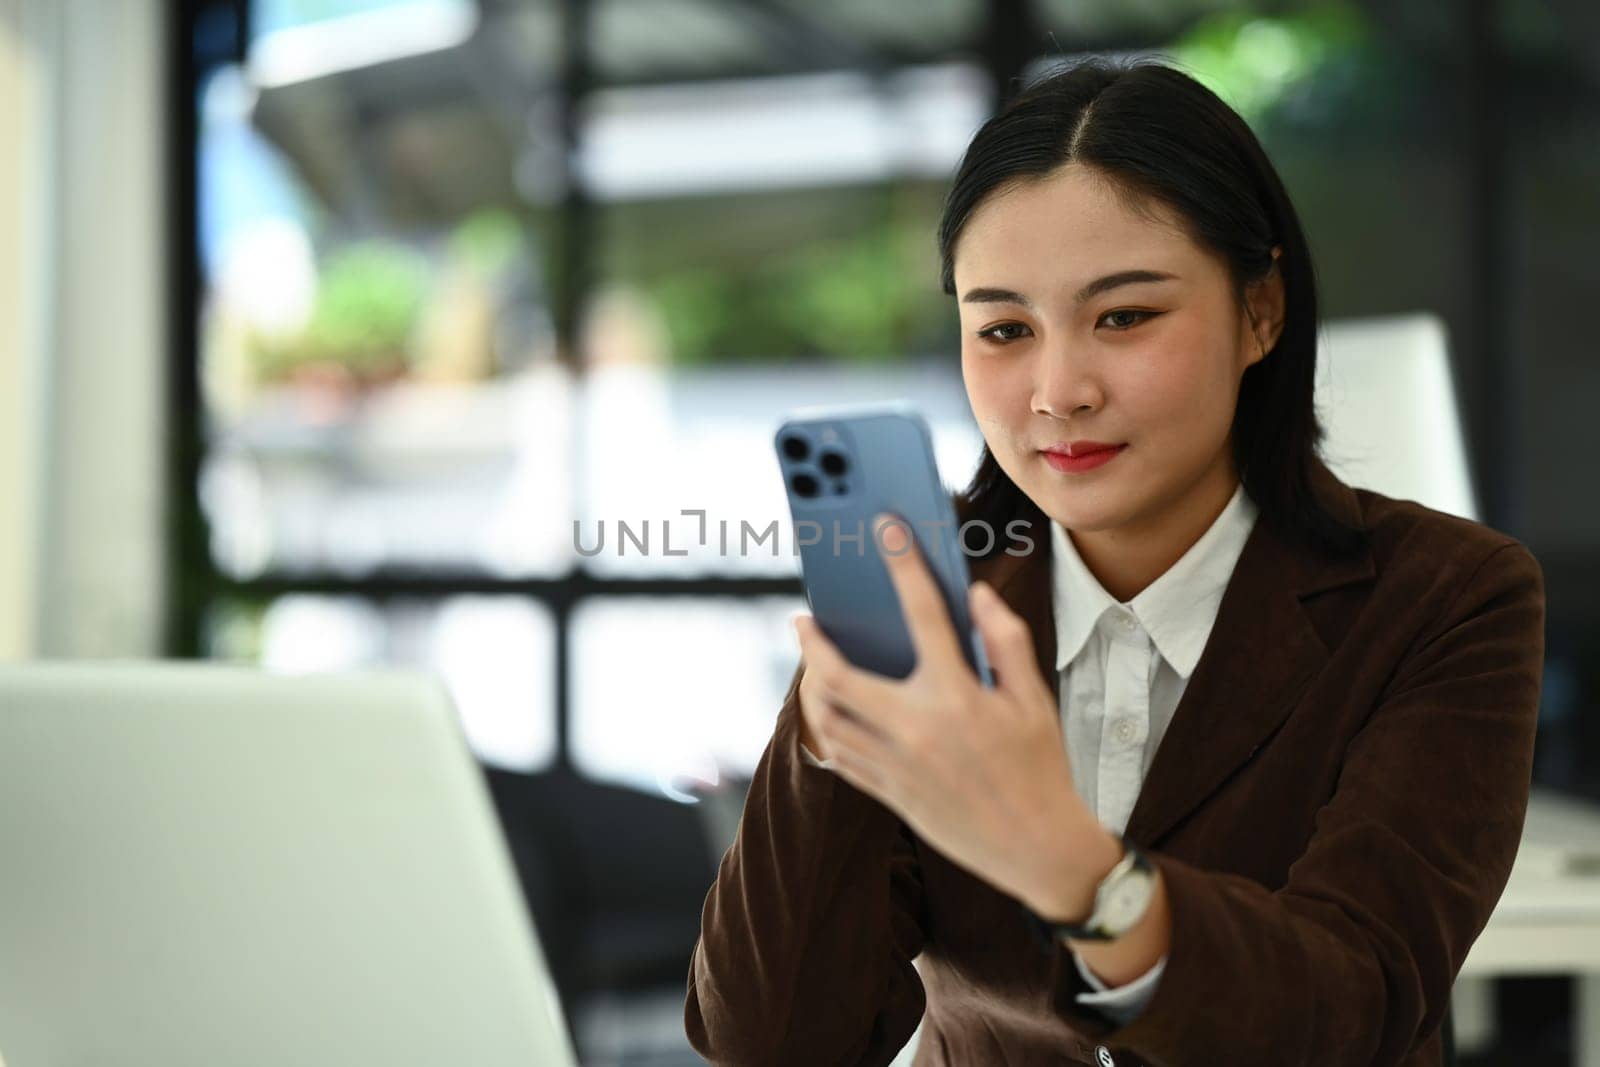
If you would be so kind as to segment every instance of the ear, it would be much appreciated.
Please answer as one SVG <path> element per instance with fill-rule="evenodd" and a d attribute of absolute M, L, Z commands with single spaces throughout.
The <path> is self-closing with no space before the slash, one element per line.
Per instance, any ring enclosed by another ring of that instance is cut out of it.
<path fill-rule="evenodd" d="M 1279 265 L 1282 249 L 1275 246 L 1272 250 L 1273 263 L 1265 277 L 1247 285 L 1245 305 L 1253 335 L 1253 341 L 1246 359 L 1246 366 L 1252 365 L 1264 358 L 1277 342 L 1282 331 L 1286 301 L 1283 278 Z"/>

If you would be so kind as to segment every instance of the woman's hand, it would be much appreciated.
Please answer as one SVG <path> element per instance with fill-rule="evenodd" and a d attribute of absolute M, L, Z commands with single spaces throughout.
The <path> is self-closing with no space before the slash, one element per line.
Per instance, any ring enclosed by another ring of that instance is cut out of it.
<path fill-rule="evenodd" d="M 1040 674 L 1029 627 L 986 582 L 974 582 L 969 594 L 973 615 L 999 684 L 987 689 L 965 660 L 936 583 L 900 519 L 879 517 L 875 532 L 917 653 L 917 667 L 902 681 L 853 666 L 807 614 L 794 617 L 806 665 L 800 689 L 804 744 L 821 759 L 834 759 L 833 772 L 896 812 L 922 839 L 960 866 L 1028 904 L 1055 902 L 1078 881 L 1092 887 L 1093 873 L 1073 870 L 1074 843 L 1106 834 L 1077 794 L 1063 740 L 1056 697 Z"/>
<path fill-rule="evenodd" d="M 821 761 L 829 760 L 832 754 L 827 745 L 818 735 L 813 724 L 821 722 L 825 712 L 824 699 L 816 673 L 808 665 L 802 673 L 798 693 L 798 699 L 801 716 L 800 729 L 800 740 L 803 747 Z"/>

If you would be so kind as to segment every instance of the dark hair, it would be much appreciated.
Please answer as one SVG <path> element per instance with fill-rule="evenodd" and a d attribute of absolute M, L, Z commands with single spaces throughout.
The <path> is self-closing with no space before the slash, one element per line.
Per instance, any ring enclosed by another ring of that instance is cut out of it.
<path fill-rule="evenodd" d="M 1045 177 L 1071 161 L 1093 168 L 1135 210 L 1145 210 L 1152 201 L 1169 207 L 1185 220 L 1191 237 L 1226 262 L 1241 303 L 1247 284 L 1268 275 L 1276 245 L 1285 289 L 1285 319 L 1274 348 L 1243 372 L 1232 430 L 1232 454 L 1241 480 L 1265 521 L 1286 537 L 1338 556 L 1356 549 L 1363 539 L 1361 531 L 1345 524 L 1317 499 L 1311 482 L 1324 432 L 1313 405 L 1317 343 L 1317 300 L 1312 261 L 1301 225 L 1274 166 L 1243 119 L 1204 85 L 1176 68 L 1151 59 L 1121 61 L 1095 56 L 1044 77 L 1018 94 L 977 131 L 960 164 L 944 205 L 938 234 L 943 290 L 954 296 L 953 255 L 965 223 L 985 198 L 1015 182 Z M 975 476 L 956 501 L 961 520 L 980 519 L 999 530 L 1018 517 L 1043 524 L 1043 511 L 1010 480 L 985 444 Z"/>

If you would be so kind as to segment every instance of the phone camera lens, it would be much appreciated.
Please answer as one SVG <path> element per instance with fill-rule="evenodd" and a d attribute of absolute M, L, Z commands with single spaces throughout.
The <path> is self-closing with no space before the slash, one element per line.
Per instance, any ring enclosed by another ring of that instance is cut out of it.
<path fill-rule="evenodd" d="M 803 498 L 812 498 L 818 494 L 819 486 L 817 480 L 811 475 L 804 473 L 798 473 L 791 478 L 791 485 L 795 494 Z"/>
<path fill-rule="evenodd" d="M 804 461 L 808 456 L 810 451 L 808 442 L 802 436 L 792 435 L 784 438 L 782 442 L 782 449 L 786 457 L 795 461 Z"/>
<path fill-rule="evenodd" d="M 821 468 L 827 475 L 838 476 L 844 474 L 847 469 L 847 464 L 845 456 L 838 452 L 829 450 L 822 453 L 819 462 Z"/>

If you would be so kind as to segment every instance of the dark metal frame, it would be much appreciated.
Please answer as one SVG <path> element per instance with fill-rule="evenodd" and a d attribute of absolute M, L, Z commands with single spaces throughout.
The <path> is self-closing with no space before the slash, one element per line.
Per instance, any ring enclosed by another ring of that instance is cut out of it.
<path fill-rule="evenodd" d="M 229 598 L 256 600 L 294 592 L 358 596 L 375 602 L 479 593 L 534 597 L 551 612 L 555 637 L 556 755 L 552 770 L 571 770 L 570 623 L 574 606 L 583 599 L 624 595 L 754 597 L 804 594 L 798 578 L 629 579 L 594 575 L 580 566 L 564 577 L 507 581 L 473 573 L 410 572 L 393 568 L 365 578 L 270 576 L 241 582 L 220 574 L 210 560 L 207 525 L 196 492 L 205 450 L 198 325 L 202 286 L 196 215 L 198 187 L 196 89 L 214 66 L 242 60 L 248 34 L 251 0 L 179 0 L 173 17 L 169 93 L 174 134 L 169 144 L 170 188 L 168 207 L 173 239 L 169 314 L 171 333 L 168 398 L 172 429 L 168 451 L 168 607 L 163 645 L 168 655 L 199 657 L 206 605 Z M 577 340 L 579 310 L 594 279 L 595 208 L 577 175 L 568 168 L 554 243 L 563 268 L 555 273 L 553 303 L 557 358 L 574 369 L 580 363 Z M 594 83 L 590 47 L 590 0 L 559 0 L 563 38 L 558 125 L 568 161 L 579 139 L 579 104 Z M 979 46 L 999 96 L 1011 95 L 1032 52 L 1029 42 L 1042 38 L 1027 0 L 993 0 Z M 728 0 L 729 7 L 769 32 L 796 32 L 817 60 L 837 62 L 840 56 L 870 72 L 881 72 L 885 60 L 856 46 L 841 54 L 832 35 L 789 8 L 763 0 Z M 486 8 L 499 7 L 504 0 L 486 0 Z"/>
<path fill-rule="evenodd" d="M 535 598 L 551 612 L 554 632 L 556 743 L 551 772 L 571 771 L 570 626 L 573 608 L 584 599 L 621 596 L 708 596 L 747 599 L 777 595 L 804 595 L 798 578 L 705 577 L 685 580 L 599 576 L 579 566 L 563 577 L 543 579 L 500 579 L 480 574 L 390 569 L 366 578 L 279 575 L 244 581 L 222 576 L 210 562 L 207 525 L 196 492 L 205 450 L 197 322 L 203 287 L 197 237 L 197 123 L 195 90 L 212 67 L 241 59 L 247 36 L 250 0 L 182 0 L 173 19 L 169 93 L 175 132 L 169 144 L 170 188 L 168 207 L 173 239 L 169 315 L 172 332 L 167 398 L 171 415 L 167 527 L 169 594 L 163 646 L 169 656 L 199 657 L 206 605 L 229 598 L 258 600 L 294 592 L 356 596 L 381 604 L 404 598 L 435 600 L 459 594 L 495 594 Z M 563 184 L 566 197 L 559 210 L 556 250 L 565 267 L 557 273 L 554 312 L 558 359 L 576 367 L 578 313 L 592 279 L 593 206 L 577 177 L 569 172 Z M 577 104 L 591 83 L 588 58 L 589 4 L 584 0 L 561 0 L 565 45 L 559 125 L 569 160 L 578 136 Z"/>

